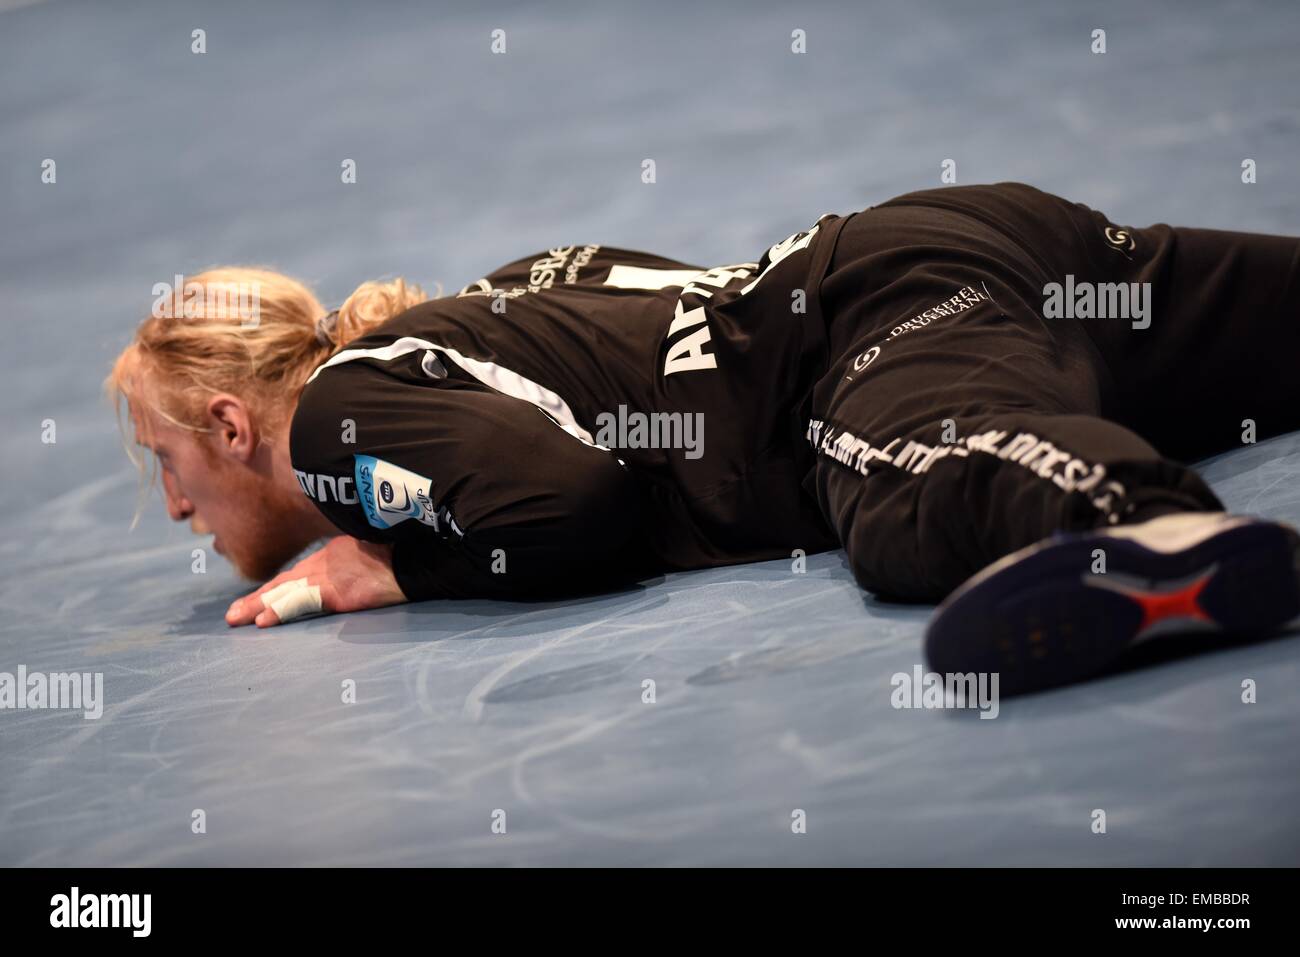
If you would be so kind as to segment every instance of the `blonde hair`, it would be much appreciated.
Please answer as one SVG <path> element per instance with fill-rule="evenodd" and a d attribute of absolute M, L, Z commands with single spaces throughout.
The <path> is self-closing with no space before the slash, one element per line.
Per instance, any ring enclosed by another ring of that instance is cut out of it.
<path fill-rule="evenodd" d="M 152 314 L 141 322 L 130 344 L 119 354 L 104 385 L 122 423 L 123 401 L 129 407 L 146 408 L 173 425 L 196 432 L 210 431 L 203 425 L 207 398 L 222 391 L 237 395 L 258 412 L 260 429 L 270 435 L 285 427 L 306 379 L 330 354 L 395 315 L 429 298 L 422 289 L 401 279 L 363 282 L 339 307 L 333 326 L 318 334 L 318 325 L 328 312 L 304 283 L 272 270 L 252 267 L 221 267 L 185 279 L 178 290 L 165 283 L 155 286 Z M 143 462 L 132 453 L 131 458 L 143 469 Z"/>
<path fill-rule="evenodd" d="M 363 282 L 337 309 L 337 319 L 327 337 L 318 336 L 318 325 L 327 312 L 306 284 L 272 270 L 248 267 L 221 267 L 187 278 L 179 290 L 160 283 L 151 315 L 140 323 L 133 339 L 116 360 L 104 386 L 115 401 L 138 402 L 178 427 L 200 432 L 207 398 L 221 391 L 238 395 L 259 411 L 268 429 L 281 427 L 310 373 L 336 350 L 368 332 L 391 317 L 427 299 L 422 289 L 401 279 Z"/>

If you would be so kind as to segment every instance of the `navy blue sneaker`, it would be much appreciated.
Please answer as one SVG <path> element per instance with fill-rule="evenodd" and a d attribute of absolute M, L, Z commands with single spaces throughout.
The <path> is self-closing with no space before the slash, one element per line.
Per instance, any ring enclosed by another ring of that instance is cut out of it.
<path fill-rule="evenodd" d="M 1277 631 L 1300 615 L 1300 534 L 1289 525 L 1219 512 L 1183 512 L 1159 516 L 1146 522 L 1080 533 L 1062 533 L 1020 550 L 985 568 L 954 591 L 938 608 L 927 629 L 925 651 L 930 670 L 941 673 L 998 672 L 1001 694 L 1025 693 L 1091 677 L 1111 667 L 1128 648 L 1163 633 L 1214 632 L 1253 638 Z"/>

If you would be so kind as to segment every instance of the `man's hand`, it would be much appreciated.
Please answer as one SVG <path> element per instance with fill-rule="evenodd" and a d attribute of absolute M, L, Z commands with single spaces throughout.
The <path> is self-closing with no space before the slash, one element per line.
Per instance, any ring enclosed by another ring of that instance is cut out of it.
<path fill-rule="evenodd" d="M 319 550 L 269 581 L 253 593 L 233 603 L 226 614 L 226 622 L 233 627 L 254 623 L 261 628 L 281 624 L 280 617 L 271 605 L 286 597 L 294 598 L 299 589 L 306 589 L 299 594 L 309 597 L 307 609 L 291 613 L 287 609 L 298 601 L 279 605 L 290 618 L 316 612 L 315 595 L 310 589 L 319 588 L 319 611 L 326 614 L 356 611 L 402 603 L 407 600 L 397 584 L 391 568 L 391 546 L 371 544 L 346 535 L 338 535 Z M 274 589 L 281 591 L 264 602 L 263 596 Z M 279 587 L 292 582 L 301 582 L 298 586 L 283 590 Z"/>

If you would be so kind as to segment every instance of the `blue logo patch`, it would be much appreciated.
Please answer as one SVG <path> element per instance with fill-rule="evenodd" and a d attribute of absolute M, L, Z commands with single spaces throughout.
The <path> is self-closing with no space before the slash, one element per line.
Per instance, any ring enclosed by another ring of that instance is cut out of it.
<path fill-rule="evenodd" d="M 430 479 L 373 456 L 354 454 L 356 483 L 359 498 L 369 524 L 375 528 L 386 529 L 411 518 L 438 528 L 437 510 L 429 496 Z"/>

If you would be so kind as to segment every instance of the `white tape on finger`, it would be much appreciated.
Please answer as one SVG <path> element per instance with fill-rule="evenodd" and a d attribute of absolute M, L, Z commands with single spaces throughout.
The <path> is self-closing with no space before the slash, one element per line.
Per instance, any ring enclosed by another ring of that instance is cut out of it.
<path fill-rule="evenodd" d="M 270 602 L 269 606 L 277 615 L 281 623 L 322 612 L 320 587 L 301 585 L 295 589 L 278 597 Z"/>
<path fill-rule="evenodd" d="M 265 607 L 272 607 L 273 603 L 299 588 L 306 587 L 308 581 L 306 577 L 285 582 L 265 592 L 260 596 Z"/>

